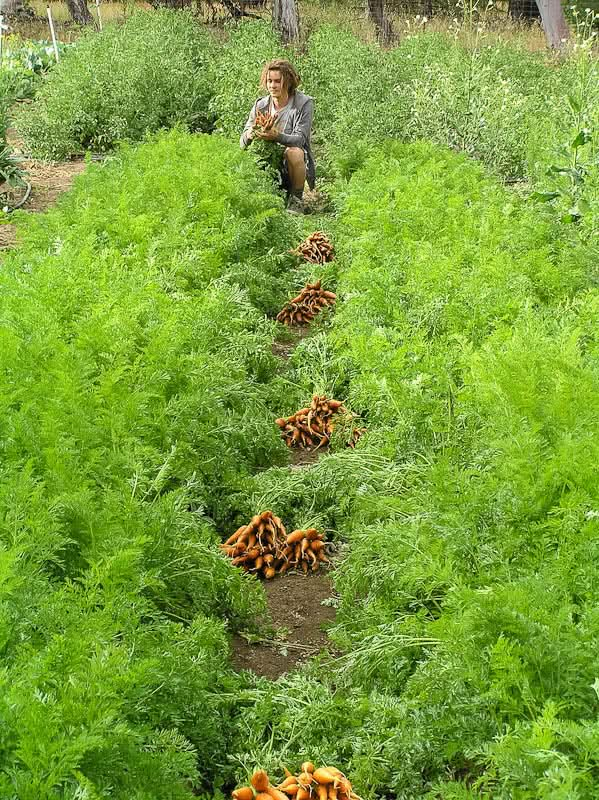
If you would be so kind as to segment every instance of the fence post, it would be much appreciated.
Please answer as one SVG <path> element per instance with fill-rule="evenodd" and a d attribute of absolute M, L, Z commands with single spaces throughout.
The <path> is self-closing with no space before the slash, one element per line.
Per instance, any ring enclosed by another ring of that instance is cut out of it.
<path fill-rule="evenodd" d="M 51 34 L 54 50 L 56 62 L 60 61 L 59 60 L 59 55 L 56 37 L 54 27 L 51 10 L 49 4 L 47 7 L 47 13 Z"/>

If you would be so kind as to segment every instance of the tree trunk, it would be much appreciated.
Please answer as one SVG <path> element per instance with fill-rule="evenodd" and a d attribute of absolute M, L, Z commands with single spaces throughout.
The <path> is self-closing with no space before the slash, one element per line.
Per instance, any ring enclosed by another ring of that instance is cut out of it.
<path fill-rule="evenodd" d="M 299 37 L 299 16 L 297 0 L 273 0 L 272 16 L 273 22 L 273 26 L 280 34 L 284 42 L 288 43 L 293 41 L 297 41 Z"/>
<path fill-rule="evenodd" d="M 535 0 L 509 0 L 508 9 L 509 16 L 515 21 L 530 21 L 540 18 L 540 13 Z"/>
<path fill-rule="evenodd" d="M 382 44 L 388 44 L 391 40 L 393 36 L 393 32 L 391 23 L 385 14 L 385 4 L 384 0 L 367 0 L 368 12 L 369 17 L 374 23 L 377 39 Z"/>
<path fill-rule="evenodd" d="M 565 18 L 560 0 L 536 0 L 540 12 L 543 28 L 545 32 L 547 42 L 552 49 L 561 50 L 569 37 L 569 29 Z"/>
<path fill-rule="evenodd" d="M 95 22 L 87 6 L 86 0 L 66 0 L 67 5 L 71 18 L 77 23 L 83 25 L 89 24 Z"/>

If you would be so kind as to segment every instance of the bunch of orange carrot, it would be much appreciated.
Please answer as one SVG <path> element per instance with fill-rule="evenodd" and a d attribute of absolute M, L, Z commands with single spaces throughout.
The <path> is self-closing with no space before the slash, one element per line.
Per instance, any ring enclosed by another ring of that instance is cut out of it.
<path fill-rule="evenodd" d="M 332 244 L 326 235 L 321 231 L 315 231 L 307 237 L 304 241 L 300 243 L 296 249 L 291 251 L 293 253 L 312 263 L 320 264 L 333 261 L 334 257 L 334 249 Z"/>
<path fill-rule="evenodd" d="M 242 566 L 246 571 L 260 574 L 267 579 L 273 578 L 277 571 L 277 564 L 282 550 L 286 545 L 286 531 L 281 519 L 268 510 L 253 517 L 250 523 L 241 527 L 221 545 L 221 549 L 231 558 L 234 566 Z"/>
<path fill-rule="evenodd" d="M 321 289 L 321 280 L 314 283 L 306 285 L 298 295 L 290 300 L 276 317 L 277 321 L 290 326 L 297 324 L 301 325 L 311 321 L 324 307 L 334 305 L 337 296 L 332 292 Z"/>
<path fill-rule="evenodd" d="M 287 536 L 286 545 L 282 553 L 282 558 L 285 559 L 278 571 L 282 574 L 290 568 L 301 568 L 305 575 L 309 570 L 315 572 L 319 567 L 321 562 L 328 563 L 325 551 L 324 535 L 314 528 L 296 530 Z"/>
<path fill-rule="evenodd" d="M 282 574 L 292 568 L 301 569 L 306 574 L 309 570 L 316 571 L 321 563 L 326 563 L 324 536 L 315 529 L 297 530 L 288 535 L 281 519 L 268 510 L 253 517 L 248 525 L 242 526 L 220 546 L 224 553 L 232 559 L 233 566 L 241 566 L 248 572 L 256 573 L 267 579 L 271 579 L 277 574 Z"/>
<path fill-rule="evenodd" d="M 275 786 L 271 785 L 269 775 L 263 770 L 258 770 L 253 773 L 250 781 L 251 785 L 242 787 L 232 792 L 232 800 L 301 800 L 362 800 L 353 790 L 351 784 L 345 775 L 335 767 L 322 767 L 316 768 L 312 762 L 304 762 L 301 767 L 301 771 L 295 776 L 285 769 L 286 777 L 280 784 Z"/>
<path fill-rule="evenodd" d="M 256 116 L 254 124 L 254 128 L 259 128 L 263 132 L 270 130 L 273 126 L 276 120 L 276 115 L 272 115 L 259 111 L 256 114 Z"/>
<path fill-rule="evenodd" d="M 353 418 L 352 414 L 344 407 L 342 402 L 334 399 L 328 399 L 324 396 L 314 395 L 310 406 L 299 410 L 287 418 L 278 418 L 275 423 L 280 427 L 282 437 L 288 446 L 301 448 L 309 450 L 327 446 L 330 442 L 335 425 L 335 415 L 344 415 L 348 418 Z M 348 444 L 353 447 L 365 429 L 353 428 Z"/>

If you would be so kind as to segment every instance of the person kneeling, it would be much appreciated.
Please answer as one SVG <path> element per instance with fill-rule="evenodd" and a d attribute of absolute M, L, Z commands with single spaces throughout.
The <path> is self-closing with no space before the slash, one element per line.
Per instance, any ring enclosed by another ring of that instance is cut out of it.
<path fill-rule="evenodd" d="M 267 62 L 262 71 L 260 86 L 269 93 L 255 102 L 251 110 L 240 139 L 240 146 L 244 149 L 249 146 L 253 139 L 275 142 L 285 146 L 281 171 L 281 184 L 287 192 L 287 210 L 293 213 L 303 213 L 303 194 L 305 182 L 313 190 L 315 183 L 315 166 L 311 148 L 311 132 L 314 109 L 314 99 L 297 89 L 301 79 L 291 63 L 283 59 L 278 59 Z M 259 113 L 269 115 L 274 119 L 273 125 L 267 130 L 256 130 L 256 118 Z"/>

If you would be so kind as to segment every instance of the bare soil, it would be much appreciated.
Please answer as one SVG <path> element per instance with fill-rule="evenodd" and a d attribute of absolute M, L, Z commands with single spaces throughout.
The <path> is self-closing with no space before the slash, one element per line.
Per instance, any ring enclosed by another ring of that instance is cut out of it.
<path fill-rule="evenodd" d="M 269 618 L 266 622 L 274 629 L 273 637 L 259 642 L 250 642 L 241 635 L 234 636 L 232 642 L 233 664 L 237 670 L 250 670 L 257 675 L 273 680 L 297 668 L 310 658 L 327 649 L 329 642 L 325 628 L 335 620 L 335 609 L 330 605 L 323 605 L 323 601 L 331 600 L 333 596 L 332 583 L 328 573 L 319 571 L 315 574 L 284 574 L 264 583 L 267 600 Z"/>
<path fill-rule="evenodd" d="M 287 341 L 277 341 L 273 342 L 272 349 L 273 354 L 282 360 L 284 364 L 288 361 L 300 341 L 310 335 L 310 325 L 296 325 L 287 329 L 290 337 Z"/>
<path fill-rule="evenodd" d="M 322 447 L 318 449 L 308 450 L 301 448 L 290 448 L 290 465 L 294 468 L 299 469 L 308 467 L 316 463 L 324 453 L 328 452 L 329 448 L 327 447 Z"/>

